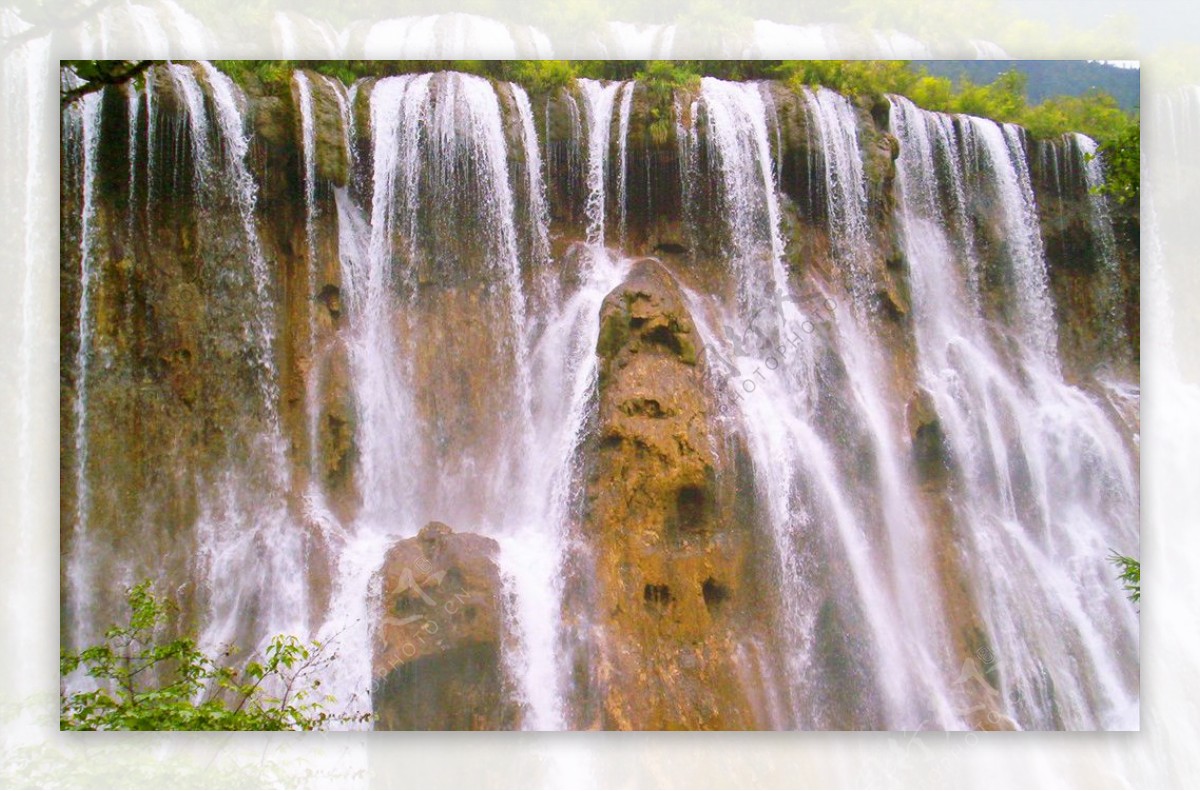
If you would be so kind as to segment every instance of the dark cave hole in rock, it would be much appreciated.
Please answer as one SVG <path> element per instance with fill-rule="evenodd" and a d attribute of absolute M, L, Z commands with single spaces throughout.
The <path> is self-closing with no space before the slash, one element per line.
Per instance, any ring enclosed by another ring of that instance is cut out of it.
<path fill-rule="evenodd" d="M 342 303 L 340 290 L 337 286 L 330 284 L 326 284 L 321 290 L 317 296 L 317 300 L 326 308 L 333 319 L 338 319 L 342 314 Z"/>
<path fill-rule="evenodd" d="M 667 326 L 658 326 L 645 335 L 645 340 L 649 343 L 661 346 L 667 349 L 674 355 L 679 355 L 682 351 L 682 344 L 674 332 Z"/>
<path fill-rule="evenodd" d="M 684 534 L 701 532 L 704 528 L 707 521 L 708 511 L 708 497 L 703 487 L 688 485 L 680 488 L 677 495 L 677 527 L 679 532 Z"/>
<path fill-rule="evenodd" d="M 718 608 L 729 598 L 729 589 L 725 586 L 710 577 L 705 580 L 702 584 L 702 593 L 705 604 L 710 613 L 715 613 Z"/>
<path fill-rule="evenodd" d="M 659 613 L 668 606 L 673 599 L 670 592 L 669 586 L 663 584 L 659 585 L 648 583 L 644 586 L 644 600 L 647 608 Z"/>

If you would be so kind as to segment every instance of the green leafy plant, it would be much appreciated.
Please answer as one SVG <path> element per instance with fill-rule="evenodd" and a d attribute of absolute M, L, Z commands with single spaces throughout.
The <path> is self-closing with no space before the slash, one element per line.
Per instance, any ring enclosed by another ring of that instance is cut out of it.
<path fill-rule="evenodd" d="M 321 730 L 336 722 L 366 721 L 370 714 L 332 714 L 324 707 L 335 702 L 332 696 L 320 696 L 317 672 L 335 659 L 320 643 L 304 644 L 292 636 L 280 635 L 271 640 L 263 652 L 239 668 L 204 654 L 190 637 L 165 638 L 168 608 L 158 600 L 147 580 L 128 590 L 129 622 L 108 628 L 102 642 L 77 653 L 63 652 L 59 660 L 64 689 L 60 697 L 60 728 L 64 730 Z M 66 692 L 67 678 L 81 669 L 94 683 L 95 689 Z M 219 659 L 228 660 L 235 652 L 229 648 Z"/>
<path fill-rule="evenodd" d="M 697 68 L 694 62 L 648 61 L 634 77 L 646 92 L 649 116 L 648 133 L 655 146 L 663 146 L 670 140 L 674 122 L 673 107 L 674 97 L 677 90 L 695 91 L 699 88 L 702 70 Z"/>
<path fill-rule="evenodd" d="M 1137 604 L 1140 600 L 1140 562 L 1136 559 L 1110 550 L 1109 560 L 1119 567 L 1120 573 L 1117 578 L 1123 583 L 1123 587 L 1131 601 Z"/>
<path fill-rule="evenodd" d="M 578 74 L 576 68 L 572 61 L 558 60 L 508 61 L 505 77 L 526 87 L 532 94 L 545 94 L 569 86 Z"/>
<path fill-rule="evenodd" d="M 1114 198 L 1118 203 L 1136 205 L 1140 195 L 1140 124 L 1134 123 L 1109 139 L 1102 141 L 1098 153 L 1103 162 L 1105 171 L 1105 182 L 1100 188 L 1101 192 Z"/>

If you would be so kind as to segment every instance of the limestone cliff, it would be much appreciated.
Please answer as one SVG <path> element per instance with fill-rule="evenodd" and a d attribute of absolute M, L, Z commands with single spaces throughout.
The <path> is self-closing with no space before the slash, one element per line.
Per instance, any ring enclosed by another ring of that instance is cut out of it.
<path fill-rule="evenodd" d="M 625 139 L 612 122 L 603 179 L 607 248 L 627 274 L 574 325 L 563 305 L 595 283 L 586 242 L 589 205 L 586 102 L 578 85 L 529 97 L 542 171 L 533 174 L 515 91 L 493 85 L 501 133 L 479 143 L 481 116 L 451 92 L 468 88 L 444 73 L 429 78 L 427 101 L 408 118 L 408 143 L 381 148 L 372 117 L 374 78 L 347 88 L 308 70 L 306 100 L 299 87 L 243 86 L 248 181 L 235 179 L 217 94 L 199 65 L 177 63 L 148 71 L 154 90 L 108 88 L 99 99 L 93 154 L 84 155 L 84 124 L 65 116 L 61 243 L 63 587 L 71 558 L 86 557 L 95 580 L 169 577 L 183 592 L 182 625 L 196 631 L 218 610 L 239 626 L 229 639 L 251 645 L 287 586 L 297 623 L 314 626 L 330 615 L 340 562 L 359 524 L 401 535 L 379 559 L 370 682 L 380 729 L 521 728 L 531 705 L 518 689 L 513 594 L 499 548 L 543 512 L 528 506 L 530 479 L 562 500 L 563 560 L 546 571 L 561 625 L 548 648 L 565 667 L 567 727 L 628 729 L 871 728 L 888 725 L 861 602 L 853 601 L 851 559 L 832 548 L 828 525 L 808 523 L 791 545 L 773 542 L 763 493 L 773 460 L 752 454 L 743 418 L 730 402 L 744 381 L 711 365 L 700 324 L 721 341 L 720 316 L 737 291 L 711 128 L 690 87 L 665 104 L 635 85 Z M 971 531 L 963 516 L 966 472 L 947 441 L 947 423 L 919 376 L 911 271 L 897 217 L 897 138 L 889 129 L 885 99 L 850 102 L 865 193 L 863 243 L 852 267 L 840 259 L 826 159 L 809 95 L 767 82 L 769 173 L 779 201 L 781 279 L 792 293 L 833 306 L 803 330 L 808 378 L 779 396 L 810 402 L 830 457 L 872 547 L 887 547 L 885 504 L 871 499 L 890 442 L 901 450 L 897 486 L 908 487 L 929 546 L 934 593 L 921 603 L 946 639 L 932 651 L 945 666 L 981 670 L 956 686 L 952 704 L 972 727 L 1011 727 L 1002 693 L 1011 668 L 994 665 L 995 642 L 972 576 Z M 1035 142 L 1026 139 L 1064 377 L 1099 392 L 1093 371 L 1107 365 L 1135 381 L 1138 366 L 1137 215 L 1114 209 L 1113 239 L 1100 238 L 1085 178 L 1062 164 L 1079 158 L 1069 139 Z M 1001 348 L 1013 308 L 1008 243 L 997 207 L 978 190 L 955 217 L 979 240 L 981 309 Z M 787 678 L 788 645 L 780 635 L 780 551 L 801 556 L 806 659 L 820 680 Z M 849 315 L 869 333 L 883 406 L 872 425 L 860 417 L 861 385 L 842 352 Z M 567 415 L 560 394 L 581 392 L 579 431 L 553 447 L 526 440 L 537 424 Z M 64 597 L 63 623 L 111 623 L 121 596 Z M 288 527 L 294 564 L 257 575 L 281 524 Z M 537 257 L 536 211 L 531 176 L 545 177 L 548 258 Z M 570 475 L 535 477 L 529 470 L 546 454 L 563 453 Z M 215 535 L 241 552 L 239 564 L 211 549 Z M 820 495 L 796 486 L 796 509 L 805 511 Z M 384 418 L 400 438 L 367 435 Z M 587 357 L 554 367 L 582 342 Z M 364 360 L 370 342 L 387 352 Z"/>

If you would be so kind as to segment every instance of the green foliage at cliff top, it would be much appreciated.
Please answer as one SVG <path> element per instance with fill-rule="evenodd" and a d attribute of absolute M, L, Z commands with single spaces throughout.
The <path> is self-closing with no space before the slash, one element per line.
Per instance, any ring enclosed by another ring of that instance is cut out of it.
<path fill-rule="evenodd" d="M 907 61 L 814 60 L 810 61 L 724 60 L 635 61 L 591 60 L 514 60 L 510 61 L 438 60 L 255 61 L 226 59 L 215 64 L 244 86 L 253 83 L 270 93 L 286 93 L 293 69 L 308 68 L 350 84 L 357 78 L 445 70 L 452 70 L 520 83 L 536 94 L 557 90 L 577 78 L 638 79 L 651 94 L 651 109 L 663 114 L 675 89 L 693 89 L 704 75 L 731 80 L 778 79 L 794 87 L 821 85 L 853 97 L 878 102 L 886 93 L 904 95 L 927 110 L 974 115 L 1023 125 L 1034 138 L 1050 138 L 1066 132 L 1083 132 L 1099 142 L 1108 163 L 1117 160 L 1119 145 L 1124 162 L 1136 161 L 1136 142 L 1140 132 L 1137 114 L 1122 110 L 1112 95 L 1094 90 L 1082 96 L 1057 96 L 1031 106 L 1027 99 L 1027 77 L 1017 70 L 1006 71 L 988 84 L 977 84 L 964 75 L 956 82 L 947 77 L 933 75 Z M 68 64 L 81 78 L 91 81 L 103 61 L 73 61 Z M 1113 193 L 1126 202 L 1136 193 L 1136 180 L 1126 179 Z M 1133 177 L 1137 170 L 1125 167 L 1120 172 Z"/>
<path fill-rule="evenodd" d="M 332 715 L 324 707 L 334 702 L 331 696 L 320 696 L 315 672 L 334 660 L 319 644 L 305 645 L 292 636 L 279 635 L 270 642 L 261 656 L 254 657 L 240 668 L 226 662 L 233 650 L 216 659 L 199 650 L 193 637 L 166 637 L 167 607 L 155 597 L 147 581 L 128 590 L 129 622 L 108 628 L 103 641 L 78 653 L 62 652 L 59 668 L 65 685 L 67 677 L 82 669 L 96 689 L 61 694 L 59 727 L 63 730 L 198 730 L 247 731 L 322 730 L 332 723 L 364 720 L 368 715 Z"/>
<path fill-rule="evenodd" d="M 574 78 L 639 79 L 653 94 L 669 93 L 677 88 L 693 87 L 703 75 L 732 80 L 779 79 L 795 87 L 821 85 L 851 96 L 877 98 L 889 93 L 906 96 L 925 109 L 975 115 L 1023 125 L 1037 139 L 1074 131 L 1082 132 L 1102 143 L 1122 137 L 1137 123 L 1137 115 L 1122 110 L 1112 96 L 1096 90 L 1082 96 L 1057 96 L 1032 106 L 1027 100 L 1027 78 L 1017 70 L 1005 72 L 988 84 L 978 84 L 965 77 L 957 81 L 932 74 L 906 61 L 862 61 L 840 60 L 791 61 L 750 60 L 606 61 L 587 60 L 445 61 L 350 61 L 217 61 L 218 66 L 240 82 L 254 76 L 269 88 L 285 89 L 292 68 L 309 68 L 348 83 L 361 77 L 444 70 L 453 70 L 520 83 L 536 94 L 567 86 Z"/>

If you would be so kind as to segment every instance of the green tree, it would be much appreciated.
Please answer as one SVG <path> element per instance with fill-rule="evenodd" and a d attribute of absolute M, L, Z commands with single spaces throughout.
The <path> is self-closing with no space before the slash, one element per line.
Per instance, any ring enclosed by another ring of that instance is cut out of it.
<path fill-rule="evenodd" d="M 335 702 L 331 696 L 320 697 L 316 673 L 335 659 L 318 642 L 307 646 L 292 636 L 280 635 L 271 640 L 263 653 L 239 668 L 204 654 L 190 636 L 164 640 L 168 610 L 153 594 L 148 580 L 128 590 L 129 622 L 108 629 L 102 642 L 78 653 L 62 652 L 60 661 L 63 689 L 60 698 L 60 729 L 69 730 L 321 730 L 336 722 L 366 721 L 370 714 L 331 714 L 324 707 Z M 80 669 L 95 682 L 95 689 L 67 693 L 67 678 Z M 221 656 L 225 661 L 233 655 L 232 648 Z"/>
<path fill-rule="evenodd" d="M 1105 181 L 1101 188 L 1102 192 L 1111 196 L 1119 203 L 1137 205 L 1140 194 L 1140 123 L 1134 122 L 1111 138 L 1102 141 L 1098 153 L 1104 165 Z"/>

